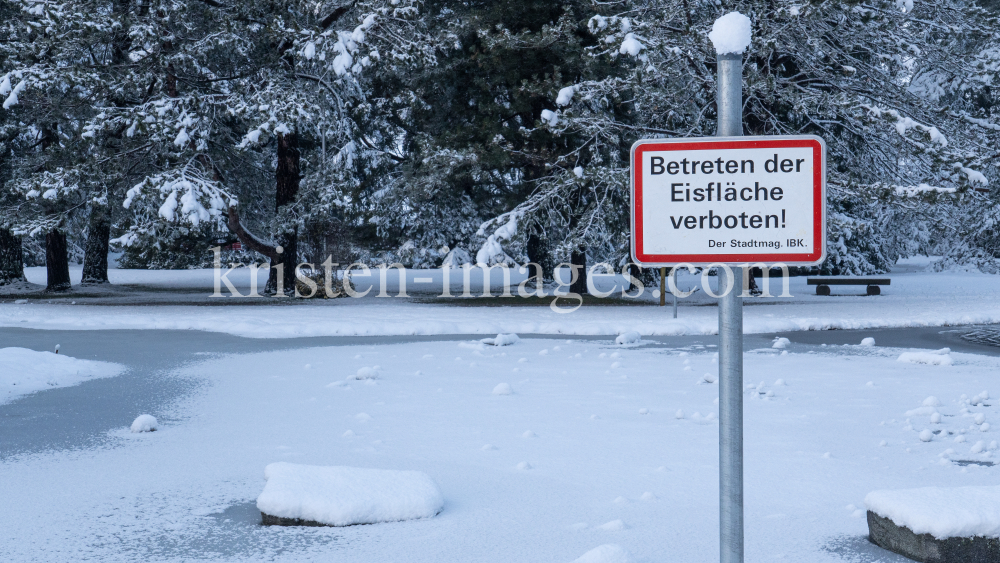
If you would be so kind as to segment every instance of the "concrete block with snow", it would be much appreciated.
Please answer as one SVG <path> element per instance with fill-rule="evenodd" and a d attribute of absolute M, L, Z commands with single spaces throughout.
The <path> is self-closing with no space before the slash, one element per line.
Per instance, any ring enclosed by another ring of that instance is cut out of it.
<path fill-rule="evenodd" d="M 431 478 L 423 472 L 358 468 L 339 466 L 314 466 L 280 462 L 269 464 L 265 469 L 266 486 L 256 502 L 264 525 L 337 526 L 391 522 L 433 517 L 441 511 L 444 503 L 442 494 Z"/>
<path fill-rule="evenodd" d="M 879 546 L 917 561 L 932 563 L 983 563 L 1000 561 L 1000 486 L 946 488 L 932 487 L 902 490 L 882 490 L 869 493 L 865 498 L 870 540 Z"/>

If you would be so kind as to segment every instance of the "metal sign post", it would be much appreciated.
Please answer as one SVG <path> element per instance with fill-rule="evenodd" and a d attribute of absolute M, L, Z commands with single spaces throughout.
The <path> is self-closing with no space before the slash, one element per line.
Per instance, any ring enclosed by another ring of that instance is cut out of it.
<path fill-rule="evenodd" d="M 744 554 L 743 471 L 743 337 L 742 301 L 746 285 L 744 279 L 750 267 L 767 269 L 775 265 L 815 265 L 824 261 L 826 243 L 825 144 L 821 138 L 809 135 L 744 137 L 742 129 L 742 54 L 724 54 L 718 56 L 718 130 L 715 138 L 663 139 L 640 140 L 633 145 L 631 159 L 631 252 L 634 262 L 642 267 L 713 268 L 717 271 L 719 307 L 720 533 L 721 563 L 742 563 Z"/>
<path fill-rule="evenodd" d="M 720 563 L 744 563 L 743 461 L 743 328 L 742 293 L 744 272 L 739 268 L 728 269 L 718 268 L 718 292 L 723 293 L 719 301 L 718 317 L 719 327 L 719 410 L 720 555 Z M 742 115 L 742 54 L 730 53 L 717 55 L 718 73 L 718 88 L 717 97 L 718 117 L 717 136 L 725 137 L 743 136 Z M 725 292 L 725 287 L 731 287 L 731 291 Z"/>

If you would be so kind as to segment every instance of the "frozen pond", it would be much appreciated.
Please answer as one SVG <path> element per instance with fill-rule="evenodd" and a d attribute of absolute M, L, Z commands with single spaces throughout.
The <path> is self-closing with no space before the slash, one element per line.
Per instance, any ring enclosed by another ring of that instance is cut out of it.
<path fill-rule="evenodd" d="M 660 561 L 667 551 L 683 561 L 717 561 L 717 387 L 701 378 L 715 372 L 715 336 L 644 337 L 639 346 L 615 346 L 611 336 L 522 336 L 512 347 L 482 346 L 481 335 L 248 339 L 215 332 L 149 330 L 55 331 L 3 328 L 2 344 L 50 352 L 57 342 L 66 356 L 120 363 L 128 369 L 121 375 L 28 395 L 0 407 L 0 496 L 18 508 L 0 519 L 15 541 L 0 544 L 0 559 L 60 561 L 69 557 L 107 561 L 479 561 L 570 561 L 601 544 L 618 543 L 638 562 Z M 903 562 L 867 542 L 862 500 L 869 490 L 889 487 L 978 485 L 996 482 L 997 432 L 978 426 L 969 418 L 974 410 L 1000 429 L 994 400 L 970 405 L 967 398 L 989 388 L 1000 365 L 1000 349 L 989 345 L 992 326 L 857 330 L 746 335 L 747 561 Z M 262 528 L 254 500 L 263 488 L 263 466 L 274 461 L 425 471 L 445 493 L 445 511 L 428 520 L 343 528 Z M 897 362 L 902 348 L 945 349 L 952 366 Z M 127 425 L 141 412 L 158 416 L 160 432 L 128 434 Z M 931 424 L 919 407 L 930 396 L 940 397 L 941 423 Z M 377 368 L 377 380 L 351 380 L 356 371 Z M 507 397 L 490 393 L 501 382 L 513 389 Z M 935 432 L 929 442 L 917 437 L 924 428 Z M 790 339 L 783 348 L 773 348 L 776 336 Z M 875 338 L 875 347 L 858 346 L 865 337 Z"/>

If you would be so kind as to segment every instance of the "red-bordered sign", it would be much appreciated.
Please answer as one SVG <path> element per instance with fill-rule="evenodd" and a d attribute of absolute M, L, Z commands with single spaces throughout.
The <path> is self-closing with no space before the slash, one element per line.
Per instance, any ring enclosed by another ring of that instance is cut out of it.
<path fill-rule="evenodd" d="M 631 251 L 634 262 L 644 266 L 670 266 L 682 263 L 705 265 L 716 263 L 740 264 L 747 263 L 814 265 L 824 261 L 826 242 L 826 169 L 824 140 L 815 136 L 768 136 L 641 140 L 633 145 L 631 153 Z"/>

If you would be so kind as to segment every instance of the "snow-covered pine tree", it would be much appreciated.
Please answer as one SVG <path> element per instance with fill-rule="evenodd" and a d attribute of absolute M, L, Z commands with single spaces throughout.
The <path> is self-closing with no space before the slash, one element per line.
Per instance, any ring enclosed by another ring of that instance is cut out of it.
<path fill-rule="evenodd" d="M 4 2 L 11 20 L 5 22 L 9 39 L 4 44 L 4 74 L 0 79 L 0 95 L 3 99 L 4 122 L 13 129 L 8 142 L 11 174 L 4 185 L 4 221 L 16 235 L 44 236 L 48 290 L 55 291 L 70 289 L 68 259 L 73 239 L 67 237 L 78 220 L 78 211 L 86 206 L 91 192 L 100 180 L 84 172 L 88 164 L 87 155 L 78 133 L 81 121 L 92 111 L 87 99 L 97 79 L 93 69 L 88 67 L 89 35 L 108 27 L 100 22 L 89 21 L 92 16 L 75 12 L 71 6 L 30 2 Z"/>
<path fill-rule="evenodd" d="M 131 227 L 121 240 L 128 245 L 144 239 L 161 240 L 166 229 L 193 228 L 205 223 L 226 226 L 245 246 L 261 254 L 283 270 L 281 281 L 286 293 L 294 288 L 295 267 L 300 255 L 300 233 L 313 219 L 319 220 L 347 204 L 343 188 L 349 185 L 358 155 L 366 152 L 354 113 L 362 96 L 355 77 L 382 56 L 367 43 L 393 45 L 399 52 L 409 47 L 394 35 L 393 26 L 408 25 L 413 2 L 359 2 L 353 8 L 302 3 L 237 3 L 215 6 L 193 1 L 187 10 L 205 12 L 188 21 L 176 13 L 170 22 L 185 29 L 171 40 L 171 66 L 177 77 L 176 93 L 154 98 L 140 106 L 105 112 L 105 123 L 112 116 L 118 124 L 94 124 L 94 130 L 126 126 L 163 156 L 160 170 L 129 189 L 125 202 L 133 214 Z M 277 268 L 272 268 L 267 288 L 277 290 Z M 270 189 L 262 187 L 270 169 Z"/>
<path fill-rule="evenodd" d="M 744 133 L 756 135 L 813 133 L 824 137 L 829 147 L 829 260 L 819 269 L 824 273 L 865 273 L 886 271 L 899 257 L 919 252 L 956 252 L 975 217 L 981 217 L 986 195 L 978 191 L 997 179 L 995 147 L 1000 129 L 990 108 L 995 107 L 997 19 L 965 1 L 784 2 L 765 0 L 715 4 L 674 1 L 633 3 L 635 36 L 646 45 L 649 64 L 637 84 L 636 105 L 644 132 L 663 131 L 662 136 L 709 136 L 715 133 L 715 54 L 706 36 L 714 20 L 727 11 L 740 10 L 754 21 L 754 40 L 745 58 Z"/>
<path fill-rule="evenodd" d="M 435 56 L 416 68 L 397 68 L 398 72 L 378 74 L 369 95 L 388 112 L 402 152 L 388 179 L 370 194 L 377 209 L 371 218 L 384 238 L 395 241 L 397 255 L 416 266 L 436 266 L 444 260 L 452 264 L 470 248 L 478 263 L 490 264 L 523 260 L 550 265 L 550 255 L 584 267 L 588 245 L 599 242 L 594 222 L 607 221 L 606 210 L 621 203 L 621 199 L 608 199 L 607 187 L 616 181 L 605 173 L 608 163 L 619 173 L 628 147 L 618 128 L 607 128 L 609 122 L 630 120 L 627 79 L 632 64 L 618 55 L 642 48 L 630 38 L 629 49 L 600 42 L 599 35 L 589 25 L 597 10 L 591 2 L 512 0 L 500 2 L 425 1 L 422 32 L 432 41 Z M 516 259 L 510 257 L 499 243 L 513 238 Z M 575 96 L 578 118 L 569 110 L 561 111 Z M 585 278 L 582 274 L 576 287 L 585 292 Z"/>

